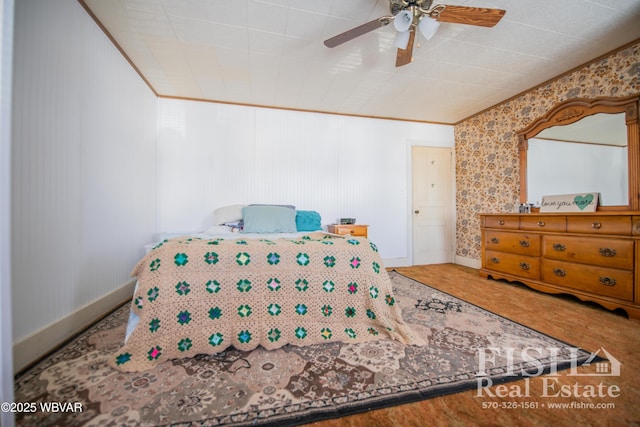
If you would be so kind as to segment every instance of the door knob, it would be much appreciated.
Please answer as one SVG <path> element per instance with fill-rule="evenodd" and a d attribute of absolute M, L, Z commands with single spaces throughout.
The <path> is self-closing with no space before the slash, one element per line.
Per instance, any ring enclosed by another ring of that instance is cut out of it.
<path fill-rule="evenodd" d="M 415 214 L 419 214 L 421 212 L 419 210 L 415 210 L 414 212 Z"/>

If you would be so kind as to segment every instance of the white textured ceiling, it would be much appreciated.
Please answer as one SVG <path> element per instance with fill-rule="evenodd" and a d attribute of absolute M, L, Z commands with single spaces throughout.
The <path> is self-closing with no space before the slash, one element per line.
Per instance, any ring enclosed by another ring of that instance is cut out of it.
<path fill-rule="evenodd" d="M 447 123 L 454 123 L 635 40 L 640 39 L 640 0 L 448 0 L 434 3 L 505 9 L 505 17 L 493 28 L 444 23 L 429 42 L 417 36 L 413 62 L 403 67 L 395 68 L 394 27 L 389 25 L 332 49 L 325 47 L 322 41 L 358 25 L 389 14 L 388 0 L 82 0 L 139 70 L 158 95 L 345 114 Z"/>

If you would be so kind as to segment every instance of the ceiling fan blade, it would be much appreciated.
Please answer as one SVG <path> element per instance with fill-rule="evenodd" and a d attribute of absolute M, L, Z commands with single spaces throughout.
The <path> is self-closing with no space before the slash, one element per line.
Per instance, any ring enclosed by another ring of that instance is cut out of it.
<path fill-rule="evenodd" d="M 412 54 L 415 37 L 415 29 L 410 30 L 410 37 L 406 49 L 398 49 L 397 52 L 396 63 L 396 67 L 398 67 L 409 64 L 412 60 Z"/>
<path fill-rule="evenodd" d="M 324 43 L 327 47 L 332 48 L 344 43 L 357 37 L 389 24 L 393 20 L 393 16 L 385 16 L 366 23 L 335 36 L 324 41 Z"/>
<path fill-rule="evenodd" d="M 436 19 L 441 22 L 457 23 L 477 26 L 492 27 L 496 25 L 502 18 L 505 15 L 506 11 L 501 9 L 481 8 L 461 6 L 447 5 L 446 4 L 445 9 L 435 15 Z"/>

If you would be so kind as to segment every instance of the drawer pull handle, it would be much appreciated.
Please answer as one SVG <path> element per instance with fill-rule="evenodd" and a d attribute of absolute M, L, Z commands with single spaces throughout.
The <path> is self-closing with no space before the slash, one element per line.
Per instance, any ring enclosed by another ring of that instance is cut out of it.
<path fill-rule="evenodd" d="M 595 221 L 592 223 L 592 227 L 595 229 L 599 229 L 603 226 L 602 225 L 600 221 Z"/>
<path fill-rule="evenodd" d="M 567 273 L 566 272 L 566 271 L 559 268 L 555 268 L 554 267 L 553 272 L 556 276 L 563 277 L 565 277 Z"/>
<path fill-rule="evenodd" d="M 543 227 L 545 226 L 545 222 L 540 220 L 540 222 L 539 220 L 537 224 L 539 227 Z"/>
<path fill-rule="evenodd" d="M 599 279 L 601 284 L 604 286 L 607 286 L 611 287 L 616 285 L 616 279 L 609 277 L 600 277 Z"/>
<path fill-rule="evenodd" d="M 495 237 L 492 237 L 490 241 L 492 242 L 490 243 L 497 244 L 499 243 L 499 239 Z"/>
<path fill-rule="evenodd" d="M 525 262 L 521 262 L 520 265 L 521 269 L 525 271 L 528 271 L 530 268 L 530 264 L 529 264 Z"/>
<path fill-rule="evenodd" d="M 527 240 L 523 240 L 519 241 L 520 246 L 526 248 L 528 248 L 530 246 L 530 242 Z"/>
<path fill-rule="evenodd" d="M 617 253 L 615 249 L 607 248 L 600 248 L 599 251 L 601 256 L 606 257 L 612 257 L 616 256 Z"/>
<path fill-rule="evenodd" d="M 492 263 L 496 264 L 500 263 L 500 262 L 499 258 L 495 257 L 492 257 L 491 260 Z"/>
<path fill-rule="evenodd" d="M 498 224 L 502 226 L 503 225 L 505 224 L 505 221 L 501 219 L 499 221 L 498 219 Z"/>
<path fill-rule="evenodd" d="M 552 246 L 553 250 L 555 251 L 562 252 L 566 250 L 566 248 L 564 244 L 558 243 L 554 243 Z"/>

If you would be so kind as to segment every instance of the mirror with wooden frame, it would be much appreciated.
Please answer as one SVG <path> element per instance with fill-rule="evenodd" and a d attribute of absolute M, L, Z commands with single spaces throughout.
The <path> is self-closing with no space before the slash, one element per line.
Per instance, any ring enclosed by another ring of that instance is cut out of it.
<path fill-rule="evenodd" d="M 573 99 L 556 105 L 544 116 L 533 122 L 526 128 L 518 132 L 520 167 L 520 204 L 533 201 L 528 197 L 528 175 L 533 172 L 528 161 L 529 144 L 539 142 L 534 138 L 546 130 L 560 126 L 569 126 L 583 119 L 590 120 L 599 120 L 604 115 L 620 115 L 619 127 L 626 125 L 626 141 L 617 142 L 615 149 L 619 152 L 615 154 L 617 161 L 605 161 L 601 158 L 597 158 L 582 177 L 588 176 L 605 181 L 605 177 L 614 180 L 627 179 L 615 190 L 625 192 L 612 204 L 605 204 L 615 191 L 609 191 L 601 195 L 604 202 L 596 209 L 600 211 L 613 211 L 640 210 L 640 120 L 638 115 L 640 94 L 633 96 L 618 98 Z M 554 168 L 550 167 L 552 159 L 561 159 L 569 164 L 576 161 L 576 156 L 561 155 L 561 146 L 565 141 L 558 141 L 557 145 L 547 140 L 549 164 L 541 165 L 548 176 L 554 177 Z M 576 185 L 577 191 L 561 190 L 568 187 L 558 184 L 559 191 L 551 191 L 544 195 L 591 192 L 591 190 L 584 190 Z M 583 145 L 577 149 L 585 153 L 591 150 L 592 146 Z M 608 145 L 608 142 L 591 141 L 587 143 L 602 146 Z M 559 168 L 555 168 L 557 183 L 560 179 Z M 614 173 L 621 173 L 613 178 Z M 608 116 L 607 121 L 612 121 Z"/>

